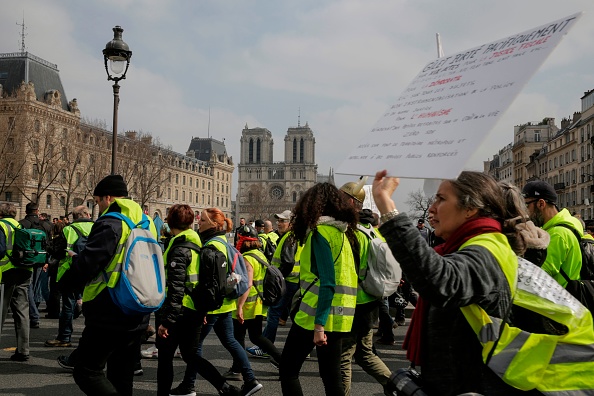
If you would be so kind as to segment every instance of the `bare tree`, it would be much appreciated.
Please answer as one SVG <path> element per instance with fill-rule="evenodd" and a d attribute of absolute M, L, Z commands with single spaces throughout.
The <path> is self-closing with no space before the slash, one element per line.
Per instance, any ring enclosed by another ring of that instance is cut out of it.
<path fill-rule="evenodd" d="M 65 217 L 70 212 L 70 208 L 79 204 L 85 201 L 87 197 L 87 190 L 85 181 L 92 168 L 83 163 L 83 153 L 72 145 L 63 145 L 61 149 L 61 168 L 55 184 L 56 190 L 55 195 L 63 204 Z"/>
<path fill-rule="evenodd" d="M 161 188 L 168 178 L 168 173 L 164 170 L 166 165 L 167 154 L 159 140 L 154 138 L 148 133 L 140 133 L 132 143 L 131 152 L 135 158 L 129 162 L 134 163 L 131 181 L 129 185 L 129 189 L 134 195 L 137 202 L 144 208 L 148 202 L 157 199 L 162 192 Z"/>
<path fill-rule="evenodd" d="M 252 184 L 248 189 L 244 197 L 244 203 L 242 206 L 242 212 L 248 214 L 249 220 L 265 219 L 269 219 L 272 215 L 277 210 L 278 202 L 271 196 L 265 183 L 260 183 L 256 184 Z"/>
<path fill-rule="evenodd" d="M 4 193 L 7 189 L 11 187 L 16 180 L 22 177 L 22 175 L 26 161 L 25 152 L 25 130 L 24 123 L 20 118 L 17 125 L 17 113 L 16 110 L 13 114 L 9 114 L 6 123 L 0 124 L 0 194 Z"/>
<path fill-rule="evenodd" d="M 422 189 L 419 189 L 408 193 L 408 199 L 404 202 L 408 205 L 410 213 L 416 218 L 421 218 L 426 219 L 428 216 L 429 207 L 433 204 L 433 197 L 427 197 L 424 193 Z"/>

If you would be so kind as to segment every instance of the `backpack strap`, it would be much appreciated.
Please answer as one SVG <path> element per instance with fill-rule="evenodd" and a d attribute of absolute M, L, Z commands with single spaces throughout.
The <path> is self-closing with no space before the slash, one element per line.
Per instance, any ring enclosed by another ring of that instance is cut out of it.
<path fill-rule="evenodd" d="M 1 222 L 8 225 L 14 230 L 17 228 L 11 223 L 4 219 L 0 219 L 0 223 Z"/>
<path fill-rule="evenodd" d="M 138 228 L 145 229 L 149 229 L 150 223 L 148 218 L 143 212 L 142 217 L 140 222 L 136 224 L 128 217 L 119 212 L 108 212 L 101 216 L 104 216 L 116 218 L 126 223 L 130 229 Z"/>
<path fill-rule="evenodd" d="M 175 243 L 175 244 L 171 246 L 171 248 L 176 247 L 183 247 L 191 249 L 199 253 L 201 249 L 198 245 L 192 242 L 186 241 L 185 242 Z"/>
<path fill-rule="evenodd" d="M 227 256 L 228 256 L 233 252 L 230 248 L 230 244 L 219 236 L 215 236 L 205 243 L 205 246 L 209 242 L 213 240 L 217 241 L 225 245 L 227 250 Z M 234 272 L 237 264 L 238 256 L 234 257 L 233 256 L 233 261 L 231 266 L 229 266 L 229 270 L 230 272 Z M 229 257 L 227 257 L 227 260 L 229 260 Z"/>
<path fill-rule="evenodd" d="M 243 257 L 248 256 L 253 258 L 261 264 L 265 266 L 265 268 L 269 268 L 270 266 L 271 265 L 260 258 L 253 254 L 245 253 Z M 261 294 L 253 284 L 252 286 L 256 291 L 259 298 L 263 301 L 263 297 Z"/>
<path fill-rule="evenodd" d="M 77 240 L 81 238 L 82 236 L 83 238 L 83 235 L 81 231 L 76 227 L 75 227 L 72 225 L 69 227 L 74 230 L 78 237 Z"/>

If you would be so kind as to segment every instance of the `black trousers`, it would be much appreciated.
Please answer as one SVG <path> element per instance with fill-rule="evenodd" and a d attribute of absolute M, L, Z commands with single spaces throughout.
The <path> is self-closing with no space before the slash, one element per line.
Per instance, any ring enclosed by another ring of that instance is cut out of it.
<path fill-rule="evenodd" d="M 140 348 L 140 339 L 145 330 L 117 330 L 91 325 L 86 325 L 79 341 L 73 375 L 76 383 L 86 395 L 107 396 L 131 396 L 133 389 L 133 375 L 135 363 L 137 362 Z M 104 370 L 107 364 L 107 375 L 105 375 Z"/>
<path fill-rule="evenodd" d="M 215 387 L 217 390 L 222 388 L 225 380 L 218 371 L 209 361 L 198 355 L 198 349 L 200 337 L 203 326 L 204 313 L 201 315 L 195 311 L 190 309 L 184 308 L 179 321 L 168 329 L 168 338 L 156 337 L 156 347 L 158 348 L 157 391 L 157 396 L 168 396 L 172 386 L 174 376 L 173 365 L 174 354 L 178 345 L 179 345 L 182 358 L 186 364 L 192 364 L 198 368 L 198 373 Z M 157 319 L 155 328 L 158 328 L 160 324 Z"/>
<path fill-rule="evenodd" d="M 282 353 L 280 365 L 280 376 L 282 392 L 284 396 L 302 396 L 303 394 L 299 379 L 299 373 L 304 361 L 315 345 L 313 342 L 314 334 L 314 330 L 307 330 L 294 323 L 290 330 Z M 337 396 L 345 396 L 344 389 L 342 382 L 341 367 L 342 341 L 343 334 L 338 332 L 326 332 L 327 340 L 327 345 L 323 346 L 316 346 L 318 360 L 319 372 L 323 382 L 326 395 Z"/>
<path fill-rule="evenodd" d="M 234 331 L 234 337 L 245 350 L 245 339 L 246 331 L 249 335 L 249 338 L 252 343 L 259 347 L 265 352 L 269 354 L 276 362 L 280 363 L 281 354 L 271 341 L 262 335 L 262 326 L 263 316 L 257 316 L 254 318 L 245 320 L 241 325 L 237 319 L 233 319 Z M 234 361 L 231 371 L 239 373 L 241 370 L 241 362 L 238 362 Z"/>

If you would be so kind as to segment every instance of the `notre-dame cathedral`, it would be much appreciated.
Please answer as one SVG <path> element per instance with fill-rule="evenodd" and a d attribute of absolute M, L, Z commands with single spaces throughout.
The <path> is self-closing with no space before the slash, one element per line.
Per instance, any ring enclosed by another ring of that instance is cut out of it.
<path fill-rule="evenodd" d="M 237 219 L 243 217 L 249 221 L 259 219 L 273 219 L 275 213 L 279 213 L 287 209 L 292 210 L 296 203 L 303 193 L 321 179 L 332 182 L 332 173 L 327 178 L 317 174 L 317 165 L 315 161 L 315 141 L 314 134 L 306 122 L 305 126 L 289 127 L 284 138 L 284 162 L 275 162 L 273 156 L 273 147 L 274 143 L 271 132 L 265 128 L 249 128 L 247 123 L 242 132 L 240 158 L 238 171 Z"/>

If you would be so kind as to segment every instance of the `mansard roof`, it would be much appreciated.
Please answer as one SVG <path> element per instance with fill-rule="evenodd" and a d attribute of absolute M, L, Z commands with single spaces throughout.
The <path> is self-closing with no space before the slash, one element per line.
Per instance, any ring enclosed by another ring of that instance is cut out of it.
<path fill-rule="evenodd" d="M 195 157 L 199 160 L 209 162 L 211 159 L 212 152 L 215 152 L 218 158 L 219 158 L 227 153 L 224 142 L 222 142 L 212 138 L 197 138 L 192 138 L 188 151 L 188 155 Z M 190 154 L 191 151 L 194 154 Z"/>
<path fill-rule="evenodd" d="M 10 95 L 14 94 L 23 82 L 28 83 L 33 81 L 36 96 L 38 101 L 44 101 L 45 93 L 52 90 L 59 91 L 61 96 L 61 105 L 64 110 L 69 110 L 67 97 L 60 79 L 59 71 L 56 65 L 42 59 L 27 52 L 21 53 L 8 53 L 0 54 L 0 85 L 2 85 L 2 90 Z"/>

